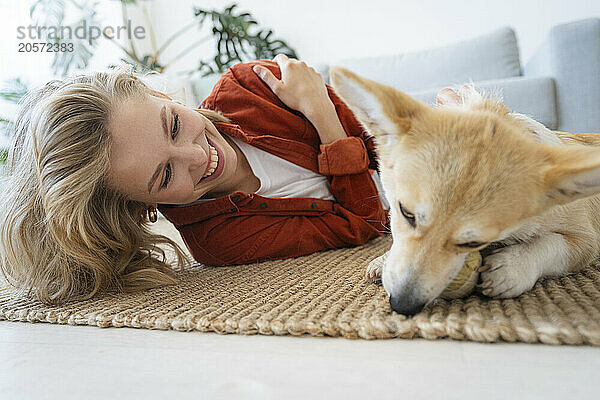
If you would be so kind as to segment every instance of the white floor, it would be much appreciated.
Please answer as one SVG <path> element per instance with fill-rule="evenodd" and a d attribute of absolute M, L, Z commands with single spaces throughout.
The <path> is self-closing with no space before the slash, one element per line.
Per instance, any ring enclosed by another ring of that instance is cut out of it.
<path fill-rule="evenodd" d="M 392 340 L 372 341 L 329 338 L 224 335 L 194 332 L 154 331 L 144 329 L 57 325 L 41 323 L 34 324 L 0 321 L 0 400 L 39 399 L 162 399 L 166 398 L 291 400 L 296 399 L 464 399 L 600 399 L 600 348 L 514 344 L 482 344 L 456 341 Z M 153 227 L 183 244 L 176 230 L 162 218 Z"/>
<path fill-rule="evenodd" d="M 600 399 L 600 348 L 514 344 L 483 344 L 454 341 L 398 340 L 369 341 L 326 338 L 222 335 L 208 333 L 146 330 L 129 328 L 105 328 L 1 321 L 0 329 L 0 399 L 176 399 L 183 398 L 206 399 L 543 399 Z"/>

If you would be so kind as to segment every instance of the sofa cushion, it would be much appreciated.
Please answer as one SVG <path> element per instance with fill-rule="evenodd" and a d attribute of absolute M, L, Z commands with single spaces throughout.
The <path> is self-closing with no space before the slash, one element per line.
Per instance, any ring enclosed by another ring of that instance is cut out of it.
<path fill-rule="evenodd" d="M 555 81 L 551 78 L 545 77 L 525 78 L 527 77 L 515 77 L 506 79 L 474 82 L 475 87 L 489 93 L 493 93 L 499 95 L 503 99 L 503 103 L 512 111 L 524 114 L 543 124 L 550 129 L 558 129 Z M 443 85 L 437 88 L 423 91 L 408 92 L 412 97 L 429 104 L 434 104 L 438 90 L 443 88 Z"/>
<path fill-rule="evenodd" d="M 521 71 L 518 48 L 515 32 L 510 27 L 503 27 L 488 34 L 435 49 L 388 56 L 346 59 L 333 64 L 344 67 L 362 76 L 387 85 L 406 91 L 426 89 L 472 81 L 479 81 L 519 76 Z M 328 66 L 320 66 L 319 70 L 328 80 Z"/>

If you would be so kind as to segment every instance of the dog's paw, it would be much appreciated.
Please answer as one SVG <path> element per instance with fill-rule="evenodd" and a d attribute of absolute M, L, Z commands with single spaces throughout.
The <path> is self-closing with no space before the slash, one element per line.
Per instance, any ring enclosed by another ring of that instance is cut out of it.
<path fill-rule="evenodd" d="M 527 252 L 522 245 L 511 245 L 498 250 L 485 258 L 481 267 L 480 267 L 482 283 L 476 287 L 486 296 L 497 298 L 510 298 L 518 296 L 532 288 L 540 276 L 538 266 L 527 257 Z"/>
<path fill-rule="evenodd" d="M 383 264 L 384 264 L 387 257 L 387 253 L 383 254 L 384 255 L 378 257 L 370 262 L 366 269 L 365 274 L 365 278 L 371 282 L 376 283 L 381 283 L 381 277 Z"/>

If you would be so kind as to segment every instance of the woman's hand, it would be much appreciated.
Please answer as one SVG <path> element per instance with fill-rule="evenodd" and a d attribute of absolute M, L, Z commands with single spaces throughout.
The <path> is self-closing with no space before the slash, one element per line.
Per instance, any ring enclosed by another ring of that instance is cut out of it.
<path fill-rule="evenodd" d="M 287 106 L 302 113 L 313 125 L 317 131 L 322 144 L 328 144 L 347 136 L 338 117 L 333 103 L 328 95 L 326 87 L 321 77 L 315 70 L 304 63 L 294 59 L 290 59 L 283 54 L 279 54 L 273 59 L 279 65 L 281 73 L 281 80 L 277 79 L 269 70 L 261 66 L 256 65 L 253 70 L 270 88 L 281 101 Z"/>
<path fill-rule="evenodd" d="M 268 69 L 258 65 L 254 66 L 254 71 L 269 87 L 285 105 L 304 114 L 309 119 L 322 108 L 329 105 L 331 101 L 328 96 L 326 87 L 320 75 L 314 69 L 303 62 L 289 58 L 283 54 L 277 54 L 273 60 L 279 65 L 281 73 L 281 80 L 277 79 Z"/>

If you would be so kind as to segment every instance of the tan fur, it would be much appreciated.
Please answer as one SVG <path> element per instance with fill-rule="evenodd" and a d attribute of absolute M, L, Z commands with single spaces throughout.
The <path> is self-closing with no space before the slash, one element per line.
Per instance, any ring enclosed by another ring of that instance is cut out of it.
<path fill-rule="evenodd" d="M 565 132 L 555 131 L 558 137 L 564 142 L 570 144 L 579 144 L 595 146 L 600 146 L 600 134 L 596 133 L 581 133 L 577 134 Z"/>
<path fill-rule="evenodd" d="M 380 161 L 380 173 L 384 189 L 391 207 L 391 227 L 394 243 L 382 272 L 382 281 L 394 310 L 408 314 L 417 311 L 440 294 L 460 269 L 468 252 L 485 248 L 491 242 L 509 244 L 486 257 L 482 274 L 484 294 L 494 297 L 514 297 L 531 288 L 539 278 L 564 274 L 587 265 L 600 251 L 600 197 L 592 196 L 600 192 L 600 149 L 600 135 L 556 133 L 567 146 L 539 144 L 521 121 L 512 117 L 507 107 L 497 100 L 474 91 L 465 95 L 463 105 L 432 108 L 390 87 L 364 79 L 343 68 L 331 68 L 331 78 L 335 89 L 375 140 Z M 399 203 L 416 218 L 416 227 L 412 227 L 400 211 Z M 478 248 L 457 247 L 457 243 L 486 242 Z"/>

